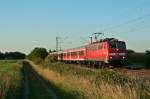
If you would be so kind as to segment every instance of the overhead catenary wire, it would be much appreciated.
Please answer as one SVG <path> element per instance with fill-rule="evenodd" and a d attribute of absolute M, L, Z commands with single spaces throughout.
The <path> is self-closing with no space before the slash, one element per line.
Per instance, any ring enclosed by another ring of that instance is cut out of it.
<path fill-rule="evenodd" d="M 147 14 L 140 16 L 137 17 L 132 19 L 125 22 L 119 23 L 121 24 L 113 25 L 111 26 L 100 30 L 103 32 L 109 31 L 123 26 L 126 25 L 127 25 L 134 22 L 138 21 L 150 16 L 149 11 L 148 14 Z M 140 10 L 145 8 L 149 6 L 150 6 L 150 1 L 149 0 L 145 0 L 143 3 L 136 6 L 131 9 L 126 10 L 128 11 L 123 12 L 123 14 L 117 16 L 123 16 L 127 15 L 130 16 L 129 13 L 130 12 L 134 13 L 138 10 L 136 9 Z"/>
<path fill-rule="evenodd" d="M 110 30 L 111 29 L 118 28 L 131 23 L 138 21 L 147 17 L 150 17 L 150 13 L 148 14 L 147 14 L 143 16 L 138 17 L 134 19 L 127 21 L 127 22 L 116 25 L 109 28 L 103 29 L 103 31 Z"/>

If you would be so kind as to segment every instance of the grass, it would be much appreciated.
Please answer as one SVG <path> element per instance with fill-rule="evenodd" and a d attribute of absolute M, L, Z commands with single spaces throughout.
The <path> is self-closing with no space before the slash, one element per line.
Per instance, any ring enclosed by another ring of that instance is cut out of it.
<path fill-rule="evenodd" d="M 150 95 L 150 80 L 146 79 L 135 79 L 127 76 L 127 75 L 115 72 L 113 70 L 107 69 L 100 69 L 93 71 L 86 69 L 79 68 L 71 65 L 59 63 L 49 63 L 47 64 L 45 63 L 40 66 L 34 65 L 36 64 L 31 63 L 33 67 L 36 71 L 40 75 L 44 78 L 48 80 L 51 84 L 53 84 L 55 90 L 58 92 L 62 99 L 149 99 Z"/>
<path fill-rule="evenodd" d="M 40 75 L 45 78 L 45 79 L 49 81 L 49 82 L 53 87 L 53 88 L 57 93 L 59 97 L 60 95 L 61 99 L 79 99 L 77 98 L 82 96 L 76 94 L 79 94 L 79 91 L 74 87 L 76 86 L 68 86 L 68 83 L 64 84 L 61 83 L 65 81 L 68 82 L 68 81 L 67 79 L 60 76 L 60 74 L 58 74 L 54 75 L 56 74 L 52 71 L 47 70 L 49 69 L 44 69 L 37 66 L 33 64 L 31 64 L 35 71 L 37 71 L 39 75 Z M 53 78 L 55 79 L 50 79 Z M 74 95 L 75 94 L 77 95 Z"/>
<path fill-rule="evenodd" d="M 13 99 L 19 99 L 21 95 L 21 93 L 20 95 L 21 91 L 20 89 L 22 84 L 21 67 L 21 61 L 11 60 L 7 61 L 3 60 L 4 61 L 0 61 L 0 99 L 12 99 L 13 96 Z"/>

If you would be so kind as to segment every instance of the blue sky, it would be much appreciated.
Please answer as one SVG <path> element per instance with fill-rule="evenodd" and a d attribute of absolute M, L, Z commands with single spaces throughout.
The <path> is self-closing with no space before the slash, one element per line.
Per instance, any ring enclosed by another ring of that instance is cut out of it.
<path fill-rule="evenodd" d="M 105 37 L 115 37 L 119 39 L 127 42 L 127 46 L 129 49 L 133 49 L 139 52 L 146 51 L 144 50 L 150 49 L 150 38 L 149 40 L 150 35 L 149 30 L 150 32 L 150 1 L 148 0 L 0 0 L 0 51 L 19 51 L 23 52 L 28 53 L 35 47 L 44 47 L 48 49 L 55 49 L 55 37 L 57 36 L 61 37 L 61 42 L 62 40 L 61 47 L 62 49 L 66 48 L 70 48 L 84 45 L 88 41 L 91 34 L 95 32 L 101 32 L 105 33 Z"/>

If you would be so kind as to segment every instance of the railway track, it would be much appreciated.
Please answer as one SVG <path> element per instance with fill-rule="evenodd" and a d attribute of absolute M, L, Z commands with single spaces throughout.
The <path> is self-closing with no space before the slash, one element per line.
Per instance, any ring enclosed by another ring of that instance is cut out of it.
<path fill-rule="evenodd" d="M 138 78 L 139 77 L 141 77 L 144 78 L 142 77 L 146 78 L 150 78 L 150 69 L 141 69 L 135 70 L 122 67 L 123 68 L 119 67 L 118 68 L 114 68 L 113 70 L 126 74 L 130 76 L 134 76 Z"/>

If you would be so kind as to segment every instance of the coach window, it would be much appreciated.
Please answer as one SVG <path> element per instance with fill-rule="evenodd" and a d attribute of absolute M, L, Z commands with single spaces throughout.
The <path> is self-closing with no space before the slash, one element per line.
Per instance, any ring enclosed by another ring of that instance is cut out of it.
<path fill-rule="evenodd" d="M 87 48 L 88 52 L 89 51 L 93 50 L 91 48 L 93 47 L 89 46 Z"/>
<path fill-rule="evenodd" d="M 67 56 L 70 56 L 70 53 L 68 51 Z"/>
<path fill-rule="evenodd" d="M 82 55 L 84 55 L 84 51 L 82 51 Z"/>
<path fill-rule="evenodd" d="M 81 51 L 79 51 L 79 55 L 81 55 Z"/>
<path fill-rule="evenodd" d="M 67 53 L 65 53 L 65 57 L 67 57 Z"/>
<path fill-rule="evenodd" d="M 94 50 L 92 49 L 92 45 L 89 46 L 89 51 L 90 51 Z"/>
<path fill-rule="evenodd" d="M 102 43 L 99 43 L 98 48 L 99 50 L 102 49 Z"/>
<path fill-rule="evenodd" d="M 95 43 L 94 48 L 95 52 L 97 49 L 97 45 Z"/>
<path fill-rule="evenodd" d="M 71 56 L 73 56 L 73 52 L 71 52 Z"/>
<path fill-rule="evenodd" d="M 79 55 L 84 55 L 84 51 L 79 51 Z"/>
<path fill-rule="evenodd" d="M 96 49 L 96 45 L 94 43 L 93 47 L 93 51 L 97 50 Z"/>
<path fill-rule="evenodd" d="M 76 52 L 72 52 L 72 56 L 74 56 L 78 54 Z"/>
<path fill-rule="evenodd" d="M 96 50 L 98 50 L 98 44 L 96 44 Z"/>

